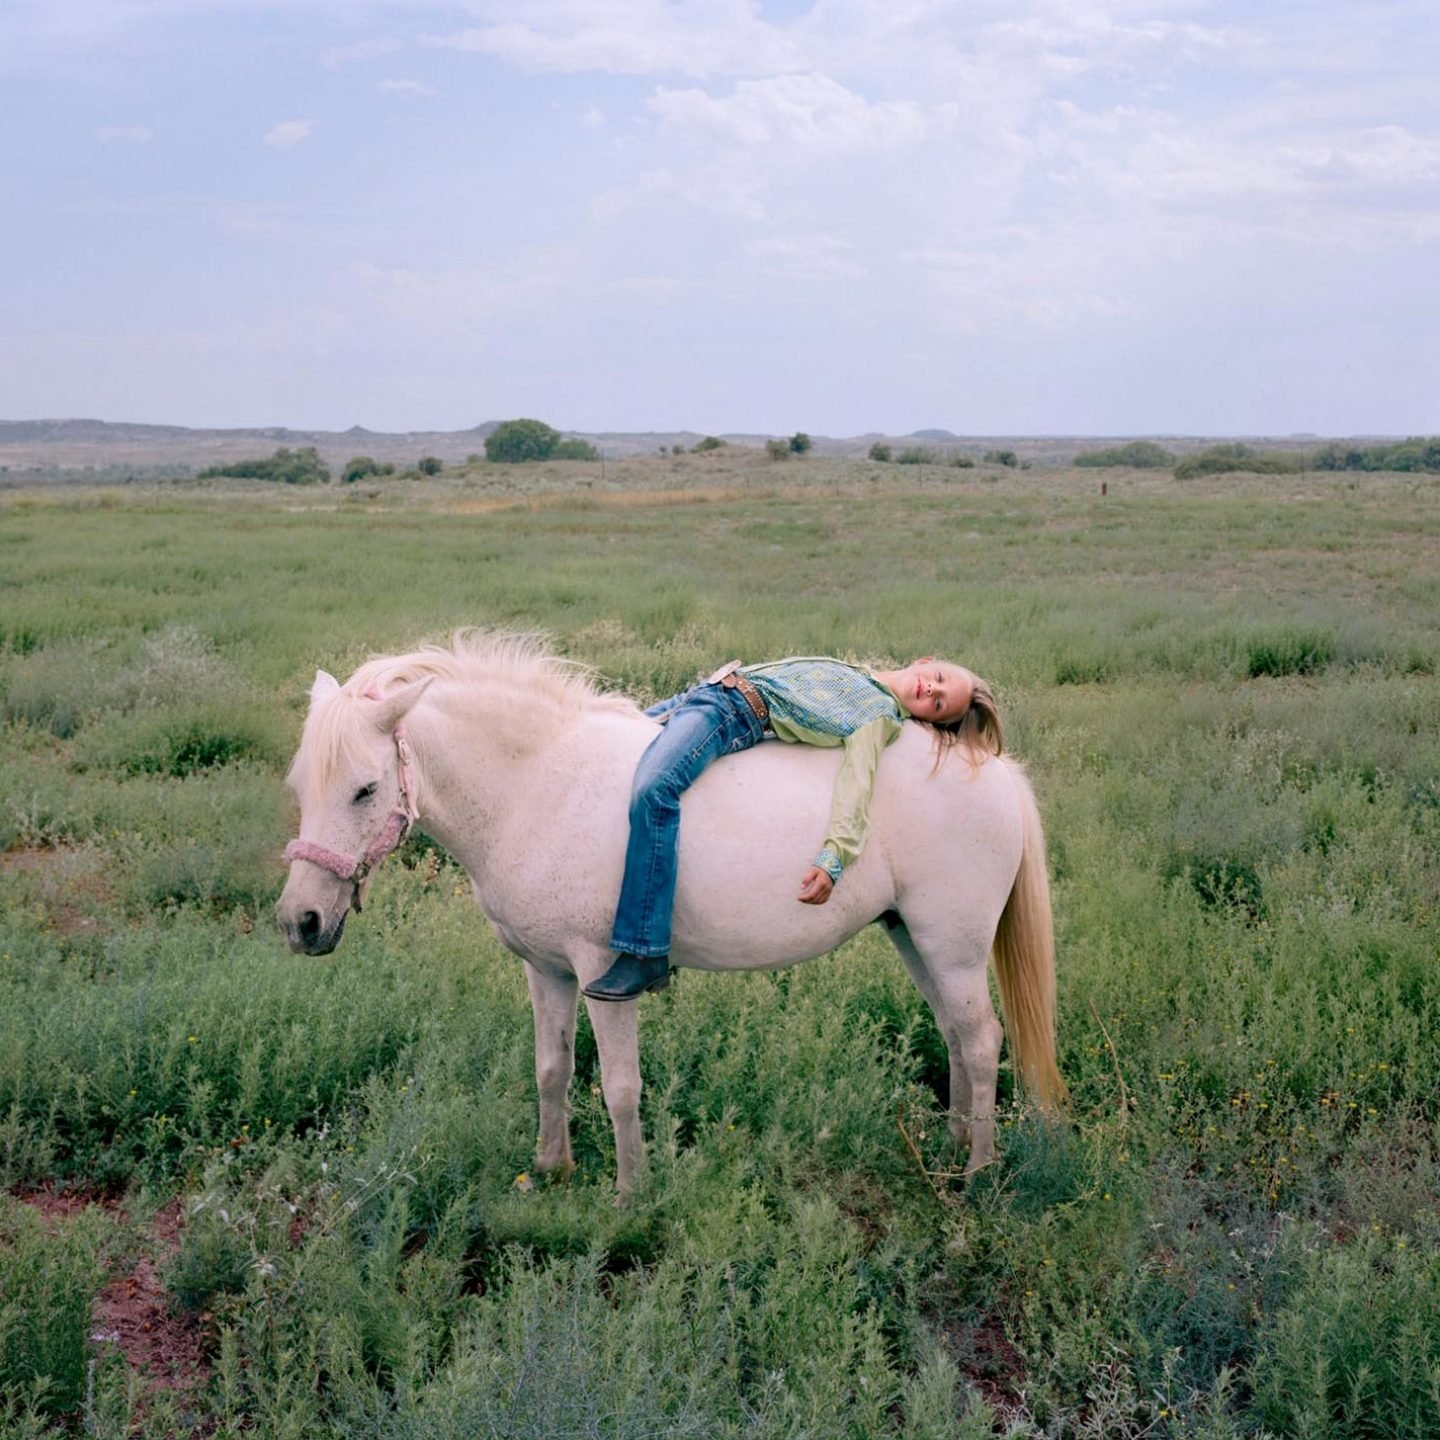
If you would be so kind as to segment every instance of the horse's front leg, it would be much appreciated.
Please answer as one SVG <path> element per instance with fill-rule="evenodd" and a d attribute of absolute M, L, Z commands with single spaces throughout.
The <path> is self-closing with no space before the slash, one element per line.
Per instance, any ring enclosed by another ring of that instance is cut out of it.
<path fill-rule="evenodd" d="M 616 1147 L 617 1199 L 623 1205 L 645 1174 L 646 1161 L 639 1109 L 641 1085 L 638 1055 L 638 1001 L 616 1002 L 586 1001 L 600 1058 L 602 1090 L 614 1131 Z"/>
<path fill-rule="evenodd" d="M 540 1122 L 535 1165 L 538 1172 L 554 1174 L 567 1181 L 575 1169 L 569 1131 L 568 1093 L 574 1070 L 574 1045 L 579 987 L 574 975 L 545 971 L 525 962 L 525 971 L 531 999 L 535 1033 L 535 1055 Z"/>

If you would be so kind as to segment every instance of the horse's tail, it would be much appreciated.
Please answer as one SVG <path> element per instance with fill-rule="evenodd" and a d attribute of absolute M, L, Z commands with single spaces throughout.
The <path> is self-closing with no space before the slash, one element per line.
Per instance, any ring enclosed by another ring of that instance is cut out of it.
<path fill-rule="evenodd" d="M 1055 1110 L 1066 1102 L 1069 1094 L 1056 1065 L 1056 987 L 1054 938 L 1042 824 L 1031 787 L 1019 764 L 1008 762 L 1022 814 L 1023 848 L 1019 870 L 1002 914 L 993 946 L 995 967 L 1017 1075 L 1044 1110 Z"/>

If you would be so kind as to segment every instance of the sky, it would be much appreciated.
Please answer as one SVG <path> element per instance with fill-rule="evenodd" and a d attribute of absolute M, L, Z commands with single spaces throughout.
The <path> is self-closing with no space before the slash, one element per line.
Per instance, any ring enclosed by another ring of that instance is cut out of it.
<path fill-rule="evenodd" d="M 4 0 L 0 7 L 0 419 L 79 417 L 187 425 L 444 431 L 523 414 L 564 429 L 859 434 L 943 427 L 962 435 L 1411 434 L 1440 430 L 1440 7 L 1431 0 L 547 0 Z"/>

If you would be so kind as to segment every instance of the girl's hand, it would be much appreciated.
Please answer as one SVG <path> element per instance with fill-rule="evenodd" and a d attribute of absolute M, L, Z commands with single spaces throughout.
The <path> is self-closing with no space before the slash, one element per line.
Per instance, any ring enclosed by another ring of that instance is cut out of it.
<path fill-rule="evenodd" d="M 828 874 L 821 868 L 812 866 L 803 878 L 801 891 L 798 897 L 802 904 L 823 905 L 828 901 L 833 889 L 833 882 Z"/>

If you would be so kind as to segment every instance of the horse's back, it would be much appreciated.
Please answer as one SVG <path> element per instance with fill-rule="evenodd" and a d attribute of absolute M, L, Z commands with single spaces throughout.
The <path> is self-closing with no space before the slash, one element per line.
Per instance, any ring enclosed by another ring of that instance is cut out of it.
<path fill-rule="evenodd" d="M 1014 777 L 1005 761 L 992 760 L 973 768 L 958 751 L 937 767 L 930 732 L 909 724 L 881 757 L 871 801 L 867 843 L 824 907 L 802 905 L 797 898 L 801 880 L 824 842 L 842 751 L 768 742 L 711 766 L 682 801 L 681 858 L 676 900 L 674 956 L 678 963 L 717 968 L 783 964 L 829 950 L 879 915 L 894 908 L 956 918 L 992 933 L 1019 865 L 1023 835 Z"/>

